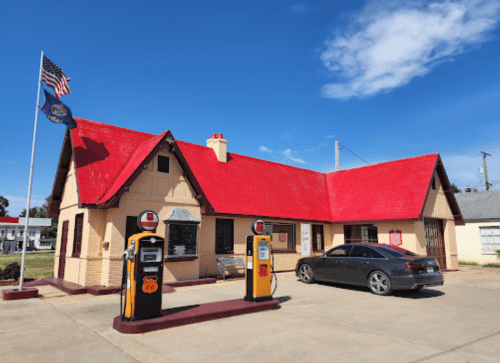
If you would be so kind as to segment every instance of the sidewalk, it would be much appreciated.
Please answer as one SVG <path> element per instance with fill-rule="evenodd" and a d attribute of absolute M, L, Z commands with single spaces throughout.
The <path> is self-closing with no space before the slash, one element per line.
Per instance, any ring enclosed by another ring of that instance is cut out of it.
<path fill-rule="evenodd" d="M 119 295 L 96 296 L 88 295 L 70 296 L 50 286 L 40 286 L 41 298 L 14 302 L 0 301 L 0 347 L 3 361 L 30 362 L 198 362 L 384 362 L 500 362 L 500 274 L 484 272 L 478 275 L 472 268 L 446 274 L 444 287 L 424 290 L 416 294 L 397 293 L 393 296 L 383 297 L 373 295 L 366 289 L 327 284 L 306 285 L 298 282 L 292 273 L 279 274 L 278 289 L 275 297 L 280 299 L 281 309 L 239 316 L 143 334 L 123 335 L 112 329 L 112 321 L 119 313 Z M 163 309 L 240 298 L 244 295 L 244 280 L 198 286 L 176 288 L 176 293 L 163 294 Z"/>

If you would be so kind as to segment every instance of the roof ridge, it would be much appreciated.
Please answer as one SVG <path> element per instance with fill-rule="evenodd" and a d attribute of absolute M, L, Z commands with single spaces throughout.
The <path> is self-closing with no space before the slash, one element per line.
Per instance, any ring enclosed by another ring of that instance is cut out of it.
<path fill-rule="evenodd" d="M 411 159 L 422 158 L 428 156 L 435 155 L 439 155 L 439 153 L 429 153 L 431 154 L 427 154 L 410 157 L 402 159 L 391 160 L 373 164 L 356 167 L 351 168 L 342 170 L 328 172 L 323 174 L 327 175 L 331 175 L 335 173 L 351 171 L 351 170 L 363 168 L 368 168 L 372 167 L 379 166 L 382 164 L 385 164 L 394 163 L 406 161 Z"/>

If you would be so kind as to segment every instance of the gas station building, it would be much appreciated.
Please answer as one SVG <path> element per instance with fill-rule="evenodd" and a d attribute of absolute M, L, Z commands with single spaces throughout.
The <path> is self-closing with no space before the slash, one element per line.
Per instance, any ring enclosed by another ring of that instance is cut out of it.
<path fill-rule="evenodd" d="M 316 255 L 343 243 L 374 242 L 399 245 L 418 254 L 437 257 L 442 269 L 458 269 L 455 227 L 464 223 L 439 154 L 431 154 L 329 173 L 321 173 L 228 152 L 226 140 L 214 133 L 205 146 L 175 140 L 170 130 L 154 135 L 83 119 L 75 118 L 79 127 L 66 131 L 49 205 L 49 214 L 59 216 L 54 276 L 84 286 L 120 286 L 122 277 L 123 255 L 128 237 L 137 233 L 136 218 L 142 211 L 151 210 L 158 214 L 159 222 L 156 232 L 165 238 L 163 283 L 218 275 L 217 258 L 228 256 L 244 257 L 247 237 L 253 220 L 259 218 L 266 222 L 266 230 L 271 238 L 276 272 L 294 270 L 297 260 L 306 255 Z M 174 218 L 175 215 L 184 215 L 185 219 Z"/>

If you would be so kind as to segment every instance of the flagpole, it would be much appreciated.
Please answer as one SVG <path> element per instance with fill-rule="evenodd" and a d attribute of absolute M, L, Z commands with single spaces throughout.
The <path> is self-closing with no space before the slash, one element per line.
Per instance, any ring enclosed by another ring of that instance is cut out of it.
<path fill-rule="evenodd" d="M 26 212 L 26 216 L 24 229 L 22 255 L 21 267 L 20 276 L 19 291 L 23 290 L 22 289 L 24 277 L 24 271 L 27 240 L 29 218 L 32 187 L 35 151 L 38 117 L 39 103 L 41 82 L 43 61 L 43 51 L 42 49 L 41 56 L 39 74 L 39 79 L 38 86 L 36 107 L 35 114 L 35 118 L 33 138 L 32 150 L 30 171 L 27 203 Z"/>

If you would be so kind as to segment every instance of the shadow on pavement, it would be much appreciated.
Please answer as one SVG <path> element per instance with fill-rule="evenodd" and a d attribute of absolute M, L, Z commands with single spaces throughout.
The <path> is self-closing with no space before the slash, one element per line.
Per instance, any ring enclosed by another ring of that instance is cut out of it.
<path fill-rule="evenodd" d="M 278 297 L 274 298 L 277 299 L 280 303 L 284 303 L 287 302 L 293 298 L 290 296 L 283 296 L 282 297 Z"/>

